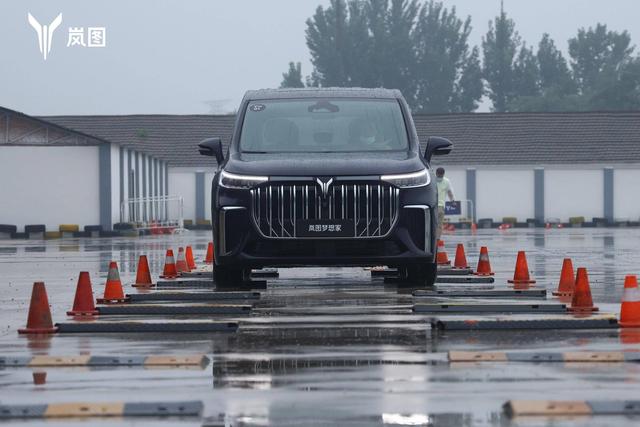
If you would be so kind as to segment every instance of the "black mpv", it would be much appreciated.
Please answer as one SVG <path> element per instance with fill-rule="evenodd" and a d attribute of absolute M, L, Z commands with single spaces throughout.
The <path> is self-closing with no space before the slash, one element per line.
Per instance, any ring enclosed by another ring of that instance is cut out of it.
<path fill-rule="evenodd" d="M 302 266 L 386 266 L 398 268 L 402 278 L 419 286 L 432 286 L 436 277 L 436 263 L 437 192 L 429 168 L 431 156 L 450 153 L 452 146 L 448 140 L 435 137 L 428 138 L 424 154 L 420 153 L 419 141 L 408 105 L 399 91 L 382 89 L 310 88 L 248 91 L 242 100 L 226 157 L 221 138 L 210 138 L 199 144 L 201 154 L 216 156 L 219 168 L 213 180 L 211 200 L 213 237 L 215 251 L 214 280 L 220 285 L 242 282 L 247 278 L 251 268 Z"/>

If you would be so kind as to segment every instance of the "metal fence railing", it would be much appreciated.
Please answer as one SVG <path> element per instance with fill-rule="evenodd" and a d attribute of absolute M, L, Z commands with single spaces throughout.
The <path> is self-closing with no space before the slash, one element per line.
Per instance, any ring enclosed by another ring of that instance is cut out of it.
<path fill-rule="evenodd" d="M 183 215 L 184 201 L 182 196 L 160 196 L 133 198 L 127 199 L 121 203 L 121 222 L 134 224 L 137 229 L 147 229 L 163 231 L 180 232 L 184 230 L 184 220 Z"/>

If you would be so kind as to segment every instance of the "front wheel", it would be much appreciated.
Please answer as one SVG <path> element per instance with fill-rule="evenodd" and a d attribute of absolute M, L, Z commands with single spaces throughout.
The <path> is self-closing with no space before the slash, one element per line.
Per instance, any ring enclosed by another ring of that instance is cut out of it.
<path fill-rule="evenodd" d="M 437 265 L 434 263 L 426 263 L 428 264 L 413 265 L 409 265 L 404 268 L 405 276 L 407 282 L 425 288 L 434 286 L 437 276 Z"/>
<path fill-rule="evenodd" d="M 214 263 L 213 268 L 213 276 L 216 286 L 221 287 L 236 285 L 242 284 L 245 280 L 245 274 L 248 270 L 244 268 L 240 267 L 235 267 L 221 266 Z"/>

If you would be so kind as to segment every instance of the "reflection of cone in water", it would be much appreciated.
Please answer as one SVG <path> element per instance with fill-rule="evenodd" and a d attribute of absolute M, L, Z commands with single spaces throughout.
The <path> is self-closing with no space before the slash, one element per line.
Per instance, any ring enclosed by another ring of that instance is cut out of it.
<path fill-rule="evenodd" d="M 67 312 L 67 315 L 74 316 L 90 316 L 99 314 L 95 307 L 91 282 L 90 279 L 89 272 L 80 272 L 79 276 L 72 310 Z"/>
<path fill-rule="evenodd" d="M 213 242 L 209 242 L 208 244 L 205 261 L 206 264 L 212 264 L 214 260 L 214 253 Z"/>
<path fill-rule="evenodd" d="M 35 282 L 33 286 L 30 303 L 27 324 L 26 328 L 20 329 L 17 331 L 21 334 L 49 334 L 57 332 L 58 328 L 53 326 L 49 304 L 44 282 Z"/>
<path fill-rule="evenodd" d="M 120 279 L 117 263 L 113 261 L 109 263 L 109 269 L 103 297 L 96 301 L 100 304 L 119 303 L 128 301 L 125 297 Z"/>
<path fill-rule="evenodd" d="M 33 375 L 33 384 L 36 385 L 44 385 L 46 382 L 47 373 L 45 372 L 33 372 L 32 377 Z"/>
<path fill-rule="evenodd" d="M 187 264 L 184 249 L 183 247 L 179 247 L 178 252 L 176 263 L 176 269 L 178 273 L 179 274 L 184 272 L 188 272 L 190 271 Z"/>
<path fill-rule="evenodd" d="M 486 246 L 482 246 L 480 250 L 480 254 L 476 272 L 474 274 L 481 276 L 489 276 L 495 274 L 491 270 L 491 266 L 490 264 L 488 250 Z"/>
<path fill-rule="evenodd" d="M 575 283 L 574 268 L 573 270 L 572 260 L 569 258 L 565 258 L 563 262 L 558 289 L 552 293 L 555 296 L 567 297 L 572 295 Z"/>
<path fill-rule="evenodd" d="M 624 344 L 640 344 L 640 328 L 636 328 L 630 327 L 632 328 L 622 328 L 619 332 L 620 342 Z"/>
<path fill-rule="evenodd" d="M 189 270 L 193 270 L 197 268 L 194 258 L 192 248 L 191 246 L 186 246 L 185 251 L 185 256 L 187 264 Z"/>
<path fill-rule="evenodd" d="M 442 240 L 438 240 L 437 243 L 437 265 L 450 265 L 450 261 L 447 254 L 445 250 L 444 242 Z"/>
<path fill-rule="evenodd" d="M 519 251 L 517 255 L 516 265 L 513 279 L 507 281 L 510 283 L 517 285 L 528 285 L 536 283 L 536 280 L 531 280 L 527 262 L 526 255 L 524 251 Z"/>
<path fill-rule="evenodd" d="M 638 286 L 637 277 L 634 275 L 629 275 L 625 277 L 623 297 L 622 298 L 619 324 L 623 327 L 629 327 L 640 328 L 640 289 Z"/>
<path fill-rule="evenodd" d="M 456 269 L 467 269 L 468 267 L 464 246 L 462 243 L 458 243 L 460 244 L 457 244 L 453 268 Z"/>
<path fill-rule="evenodd" d="M 599 310 L 593 304 L 589 282 L 586 268 L 581 267 L 577 269 L 575 286 L 570 308 L 568 311 L 580 313 L 587 313 Z"/>
<path fill-rule="evenodd" d="M 138 263 L 135 283 L 132 285 L 135 287 L 149 287 L 153 285 L 150 272 L 147 256 L 145 255 L 140 255 Z"/>
<path fill-rule="evenodd" d="M 168 249 L 166 253 L 165 263 L 162 275 L 159 277 L 166 279 L 172 279 L 177 277 L 178 273 L 176 267 L 174 256 L 172 249 Z"/>

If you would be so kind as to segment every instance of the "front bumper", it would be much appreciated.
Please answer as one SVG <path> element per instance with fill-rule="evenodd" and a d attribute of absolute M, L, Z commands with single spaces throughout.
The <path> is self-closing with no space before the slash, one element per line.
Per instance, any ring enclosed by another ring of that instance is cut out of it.
<path fill-rule="evenodd" d="M 400 190 L 398 221 L 385 237 L 351 238 L 269 238 L 260 233 L 251 214 L 251 199 L 248 191 L 227 189 L 219 187 L 213 189 L 212 200 L 213 233 L 216 263 L 220 265 L 256 268 L 298 266 L 364 266 L 387 265 L 391 267 L 434 262 L 435 236 L 437 213 L 434 208 L 437 205 L 433 189 L 428 187 L 407 189 Z"/>

